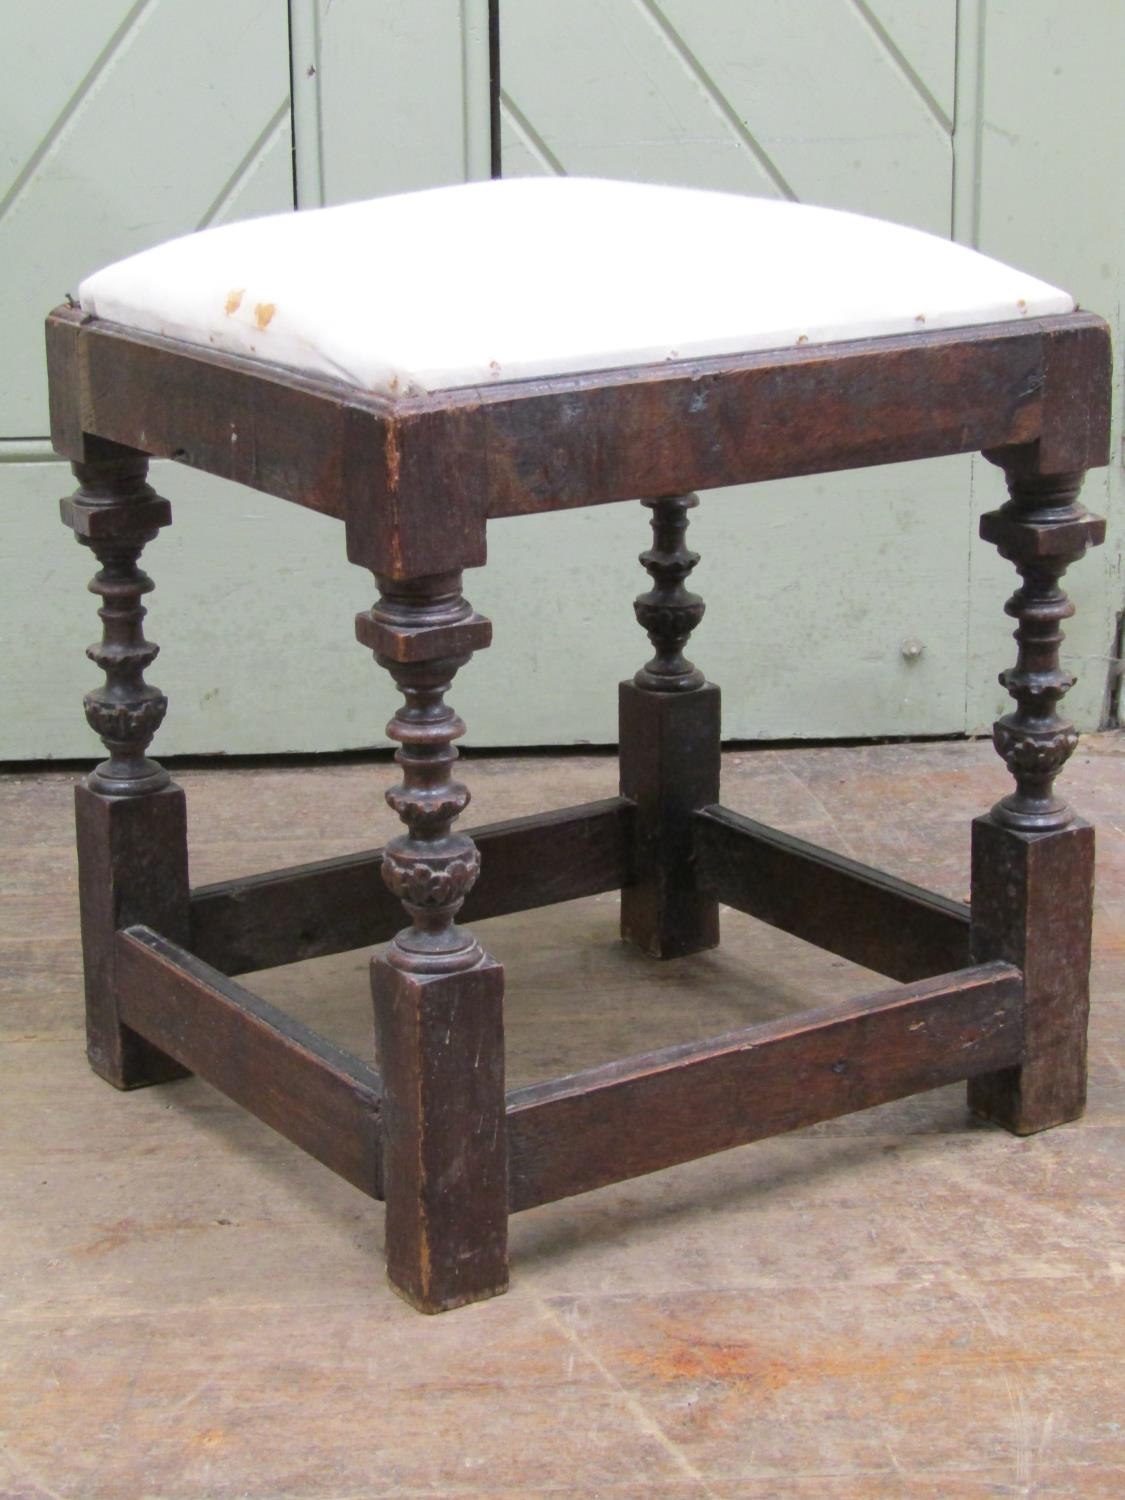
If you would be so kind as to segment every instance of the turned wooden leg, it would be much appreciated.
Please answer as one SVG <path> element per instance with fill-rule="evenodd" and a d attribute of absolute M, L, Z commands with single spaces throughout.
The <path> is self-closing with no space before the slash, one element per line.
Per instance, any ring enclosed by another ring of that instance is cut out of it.
<path fill-rule="evenodd" d="M 185 1069 L 119 1022 L 116 997 L 115 934 L 122 927 L 143 922 L 178 943 L 188 942 L 188 873 L 184 793 L 145 752 L 164 716 L 168 701 L 142 676 L 159 649 L 144 639 L 142 598 L 154 585 L 137 564 L 143 548 L 171 518 L 169 505 L 146 484 L 147 460 L 143 455 L 106 445 L 106 458 L 72 465 L 80 484 L 76 494 L 61 501 L 62 519 L 102 565 L 89 587 L 101 599 L 102 641 L 88 648 L 87 654 L 106 674 L 106 683 L 84 697 L 86 717 L 110 754 L 76 789 L 76 816 L 89 1061 L 96 1073 L 123 1090 L 187 1075 Z"/>
<path fill-rule="evenodd" d="M 1075 610 L 1058 583 L 1067 566 L 1104 539 L 1105 523 L 1078 504 L 1082 473 L 1039 475 L 1033 449 L 999 452 L 994 459 L 1006 469 L 1011 501 L 981 519 L 981 535 L 1015 564 L 1024 582 L 1005 608 L 1017 622 L 1018 663 L 999 677 L 1018 705 L 994 726 L 994 743 L 1016 780 L 1016 789 L 974 824 L 972 862 L 972 949 L 975 962 L 1004 959 L 1023 969 L 1025 986 L 1025 1054 L 1022 1065 L 970 1081 L 968 1102 L 976 1114 L 1025 1135 L 1077 1118 L 1084 1110 L 1086 1091 L 1086 1042 L 1094 854 L 1094 832 L 1054 793 L 1054 779 L 1078 743 L 1075 728 L 1057 714 L 1057 705 L 1075 679 L 1060 666 L 1061 625 Z"/>
<path fill-rule="evenodd" d="M 403 779 L 386 797 L 408 829 L 386 847 L 382 875 L 412 921 L 371 963 L 377 1046 L 384 1090 L 384 1170 L 387 1268 L 392 1285 L 415 1307 L 433 1313 L 498 1294 L 506 1289 L 508 1192 L 502 1007 L 503 970 L 454 919 L 479 872 L 479 854 L 472 840 L 451 826 L 469 802 L 469 791 L 450 776 L 463 723 L 443 699 L 457 670 L 491 639 L 491 627 L 461 596 L 460 573 L 399 583 L 379 578 L 381 601 L 357 620 L 357 633 L 395 680 L 407 701 L 388 726 Z"/>
<path fill-rule="evenodd" d="M 639 556 L 654 585 L 634 601 L 635 615 L 648 634 L 656 654 L 631 680 L 619 688 L 620 791 L 636 803 L 635 880 L 622 891 L 621 929 L 622 937 L 653 957 L 672 958 L 714 947 L 719 942 L 718 905 L 698 884 L 693 845 L 694 810 L 718 801 L 720 766 L 720 694 L 682 654 L 689 638 L 704 614 L 704 602 L 684 586 L 699 557 L 684 545 L 689 510 L 699 503 L 694 495 L 676 495 L 642 502 L 652 510 L 653 547 Z"/>

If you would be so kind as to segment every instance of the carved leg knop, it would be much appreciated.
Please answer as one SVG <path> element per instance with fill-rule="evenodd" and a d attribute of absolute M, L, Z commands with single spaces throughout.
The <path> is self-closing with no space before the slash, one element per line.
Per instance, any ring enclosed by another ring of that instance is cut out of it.
<path fill-rule="evenodd" d="M 403 779 L 386 796 L 408 829 L 386 847 L 383 877 L 402 902 L 412 922 L 371 962 L 377 1041 L 384 1088 L 384 1165 L 388 1275 L 396 1289 L 421 1310 L 434 1312 L 497 1294 L 507 1287 L 507 1163 L 502 1012 L 503 971 L 454 920 L 479 871 L 479 854 L 471 838 L 451 827 L 470 799 L 467 789 L 451 775 L 464 725 L 444 698 L 456 671 L 491 640 L 491 625 L 462 598 L 459 573 L 401 583 L 380 579 L 381 601 L 357 620 L 357 634 L 394 678 L 406 701 L 388 726 Z"/>
<path fill-rule="evenodd" d="M 147 613 L 140 601 L 155 585 L 137 565 L 143 549 L 171 519 L 170 505 L 146 484 L 147 460 L 137 455 L 111 463 L 73 464 L 80 490 L 60 503 L 62 516 L 81 544 L 91 548 L 101 566 L 88 588 L 104 601 L 98 612 L 103 625 L 103 639 L 87 648 L 87 654 L 106 674 L 106 683 L 83 698 L 87 721 L 109 750 L 109 758 L 90 774 L 88 786 L 107 795 L 134 796 L 160 790 L 171 782 L 167 771 L 144 754 L 166 714 L 167 700 L 158 688 L 144 683 L 144 670 L 154 662 L 160 648 L 144 639 L 142 623 Z"/>
<path fill-rule="evenodd" d="M 94 1070 L 118 1087 L 131 1088 L 186 1075 L 185 1070 L 118 1021 L 114 945 L 117 929 L 143 922 L 178 943 L 188 942 L 188 877 L 184 794 L 145 752 L 166 712 L 167 700 L 143 675 L 159 649 L 144 639 L 142 598 L 154 585 L 136 564 L 144 547 L 171 520 L 170 507 L 146 482 L 147 458 L 134 452 L 105 445 L 105 458 L 72 465 L 80 486 L 75 494 L 61 501 L 62 517 L 81 543 L 92 550 L 101 566 L 89 587 L 102 601 L 103 638 L 86 652 L 106 674 L 105 684 L 85 695 L 86 718 L 110 753 L 76 790 L 80 894 L 87 1011 L 88 1054 Z"/>
<path fill-rule="evenodd" d="M 653 546 L 638 557 L 653 581 L 651 589 L 634 600 L 635 616 L 648 635 L 656 654 L 634 677 L 637 686 L 656 692 L 688 692 L 704 685 L 703 673 L 682 655 L 692 633 L 704 617 L 705 602 L 685 587 L 685 581 L 699 562 L 699 555 L 686 547 L 688 512 L 700 503 L 694 493 L 641 501 L 652 513 Z"/>
<path fill-rule="evenodd" d="M 1061 625 L 1074 611 L 1059 582 L 1067 567 L 1104 538 L 1105 524 L 1077 503 L 1083 474 L 1038 474 L 1034 448 L 995 454 L 1007 473 L 1010 501 L 981 520 L 981 535 L 1017 566 L 1023 584 L 1004 607 L 1017 622 L 1018 663 L 999 677 L 1016 702 L 1016 709 L 995 723 L 994 742 L 1016 780 L 1016 789 L 973 825 L 972 944 L 976 961 L 1003 959 L 1022 967 L 1025 985 L 1025 1059 L 1020 1067 L 972 1080 L 968 1090 L 974 1112 L 1023 1135 L 1078 1117 L 1084 1108 L 1094 846 L 1093 832 L 1054 791 L 1054 780 L 1077 744 L 1077 732 L 1056 710 L 1075 678 L 1060 665 Z"/>
<path fill-rule="evenodd" d="M 685 544 L 689 511 L 699 503 L 696 495 L 684 494 L 643 501 L 652 512 L 653 546 L 639 556 L 654 585 L 634 601 L 635 614 L 654 647 L 654 657 L 628 682 L 621 684 L 619 698 L 621 792 L 636 803 L 635 880 L 622 891 L 621 936 L 654 957 L 676 957 L 714 947 L 719 939 L 717 902 L 697 885 L 692 816 L 698 808 L 718 801 L 720 758 L 720 693 L 683 654 L 689 638 L 704 615 L 704 602 L 684 585 L 699 559 Z"/>
<path fill-rule="evenodd" d="M 981 518 L 981 535 L 1014 563 L 1024 582 L 1004 607 L 1017 622 L 1018 662 L 999 676 L 1018 706 L 994 725 L 994 742 L 1017 782 L 1016 791 L 1003 799 L 993 811 L 1000 824 L 1031 833 L 1066 827 L 1073 819 L 1073 811 L 1054 794 L 1054 781 L 1079 740 L 1073 725 L 1057 714 L 1057 705 L 1076 679 L 1060 665 L 1061 623 L 1073 615 L 1074 607 L 1059 584 L 1067 567 L 1104 539 L 1105 522 L 1086 511 L 1078 500 L 1083 474 L 1048 475 L 1026 474 L 1009 470 L 1010 502 Z"/>

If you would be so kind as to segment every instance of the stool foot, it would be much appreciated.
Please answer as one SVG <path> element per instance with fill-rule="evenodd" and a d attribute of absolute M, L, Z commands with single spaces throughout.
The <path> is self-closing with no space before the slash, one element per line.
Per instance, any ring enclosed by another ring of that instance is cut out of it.
<path fill-rule="evenodd" d="M 1003 959 L 1018 966 L 1024 973 L 1025 1051 L 1021 1066 L 970 1080 L 968 1091 L 969 1106 L 976 1115 L 1023 1136 L 1081 1117 L 1085 1106 L 1094 851 L 1094 830 L 1081 820 L 1053 833 L 1031 834 L 1005 827 L 992 814 L 976 819 L 973 826 L 972 953 L 975 962 Z"/>
<path fill-rule="evenodd" d="M 118 1018 L 115 937 L 117 930 L 135 924 L 146 924 L 178 944 L 187 945 L 189 920 L 185 796 L 175 784 L 148 796 L 128 798 L 104 795 L 80 784 L 76 789 L 76 819 L 82 940 L 85 976 L 87 1053 L 92 1069 L 113 1086 L 127 1090 L 188 1076 L 188 1071 L 124 1025 Z"/>
<path fill-rule="evenodd" d="M 648 955 L 668 959 L 714 948 L 719 942 L 718 901 L 700 887 L 695 853 L 693 815 L 698 808 L 718 802 L 720 763 L 720 691 L 708 683 L 687 693 L 657 693 L 626 681 L 619 688 L 621 792 L 636 803 L 634 860 L 635 880 L 622 889 L 621 936 Z"/>
<path fill-rule="evenodd" d="M 508 1287 L 507 1225 L 508 1178 L 502 1010 L 503 968 L 485 954 L 473 968 L 433 975 L 407 973 L 380 954 L 372 960 L 371 973 L 379 1064 L 383 1082 L 383 1145 L 387 1272 L 393 1288 L 418 1310 L 435 1313 L 503 1293 Z"/>

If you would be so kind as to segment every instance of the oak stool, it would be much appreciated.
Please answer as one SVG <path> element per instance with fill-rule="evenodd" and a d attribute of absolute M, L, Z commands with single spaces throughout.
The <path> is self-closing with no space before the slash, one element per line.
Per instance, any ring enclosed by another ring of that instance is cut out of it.
<path fill-rule="evenodd" d="M 62 517 L 97 559 L 103 640 L 88 651 L 107 679 L 85 698 L 86 716 L 110 754 L 76 790 L 90 1063 L 120 1089 L 198 1073 L 385 1206 L 389 1279 L 418 1308 L 432 1313 L 505 1290 L 509 1213 L 964 1078 L 973 1112 L 1023 1135 L 1078 1117 L 1083 1106 L 1094 834 L 1052 790 L 1077 735 L 1055 710 L 1074 678 L 1060 664 L 1061 623 L 1073 612 L 1058 579 L 1105 530 L 1077 501 L 1084 470 L 1108 462 L 1108 329 L 1061 291 L 955 244 L 909 229 L 830 210 L 679 188 L 556 178 L 466 185 L 215 228 L 149 250 L 95 274 L 48 321 L 53 442 L 79 479 Z M 684 538 L 696 490 L 976 450 L 1004 469 L 1010 498 L 980 526 L 1023 579 L 1009 603 L 1019 658 L 1000 678 L 1016 702 L 994 731 L 1016 789 L 974 823 L 970 908 L 730 812 L 719 803 L 720 693 L 683 654 L 705 605 L 685 584 L 697 560 Z M 350 561 L 373 570 L 380 596 L 356 629 L 406 700 L 389 725 L 402 778 L 386 795 L 407 830 L 384 849 L 193 889 L 189 884 L 184 794 L 146 753 L 167 702 L 142 676 L 158 652 L 143 636 L 141 549 L 170 521 L 170 506 L 145 482 L 149 457 L 176 460 L 342 520 Z M 640 496 L 651 512 L 650 587 L 633 606 L 655 654 L 620 691 L 620 796 L 464 833 L 453 828 L 470 795 L 452 773 L 463 724 L 443 698 L 455 673 L 490 642 L 491 626 L 462 596 L 462 570 L 483 565 L 488 522 Z M 501 967 L 455 919 L 480 919 L 620 888 L 622 937 L 656 959 L 713 948 L 721 902 L 888 976 L 882 992 L 505 1093 Z M 378 1072 L 246 991 L 232 975 L 371 944 Z"/>

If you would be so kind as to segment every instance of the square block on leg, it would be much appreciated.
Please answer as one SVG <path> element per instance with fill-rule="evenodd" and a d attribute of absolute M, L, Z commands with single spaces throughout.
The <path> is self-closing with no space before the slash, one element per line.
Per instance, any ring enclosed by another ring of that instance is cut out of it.
<path fill-rule="evenodd" d="M 636 803 L 635 881 L 622 890 L 621 937 L 653 957 L 673 958 L 713 948 L 719 943 L 718 902 L 698 885 L 695 859 L 693 817 L 696 810 L 719 801 L 721 698 L 719 689 L 710 683 L 686 692 L 654 692 L 627 681 L 619 686 L 621 792 Z"/>
<path fill-rule="evenodd" d="M 988 815 L 973 821 L 971 952 L 976 963 L 1002 959 L 1023 969 L 1025 987 L 1025 1054 L 1021 1066 L 971 1080 L 968 1101 L 973 1112 L 1022 1136 L 1080 1117 L 1085 1107 L 1094 857 L 1094 830 L 1080 819 L 1054 832 L 1030 833 L 1007 828 Z"/>
<path fill-rule="evenodd" d="M 185 795 L 175 784 L 145 796 L 119 797 L 104 795 L 82 784 L 76 787 L 76 818 L 82 939 L 85 979 L 88 1055 L 93 1071 L 119 1089 L 131 1089 L 188 1076 L 188 1071 L 121 1022 L 117 1015 L 115 933 L 124 927 L 143 923 L 179 945 L 188 943 L 189 899 Z"/>
<path fill-rule="evenodd" d="M 503 1022 L 503 967 L 486 955 L 473 968 L 437 974 L 406 973 L 379 954 L 371 965 L 379 1069 L 383 1080 L 384 1169 L 387 1271 L 393 1287 L 421 1311 L 437 1312 L 499 1294 L 507 1289 L 508 1158 L 505 1107 Z"/>

